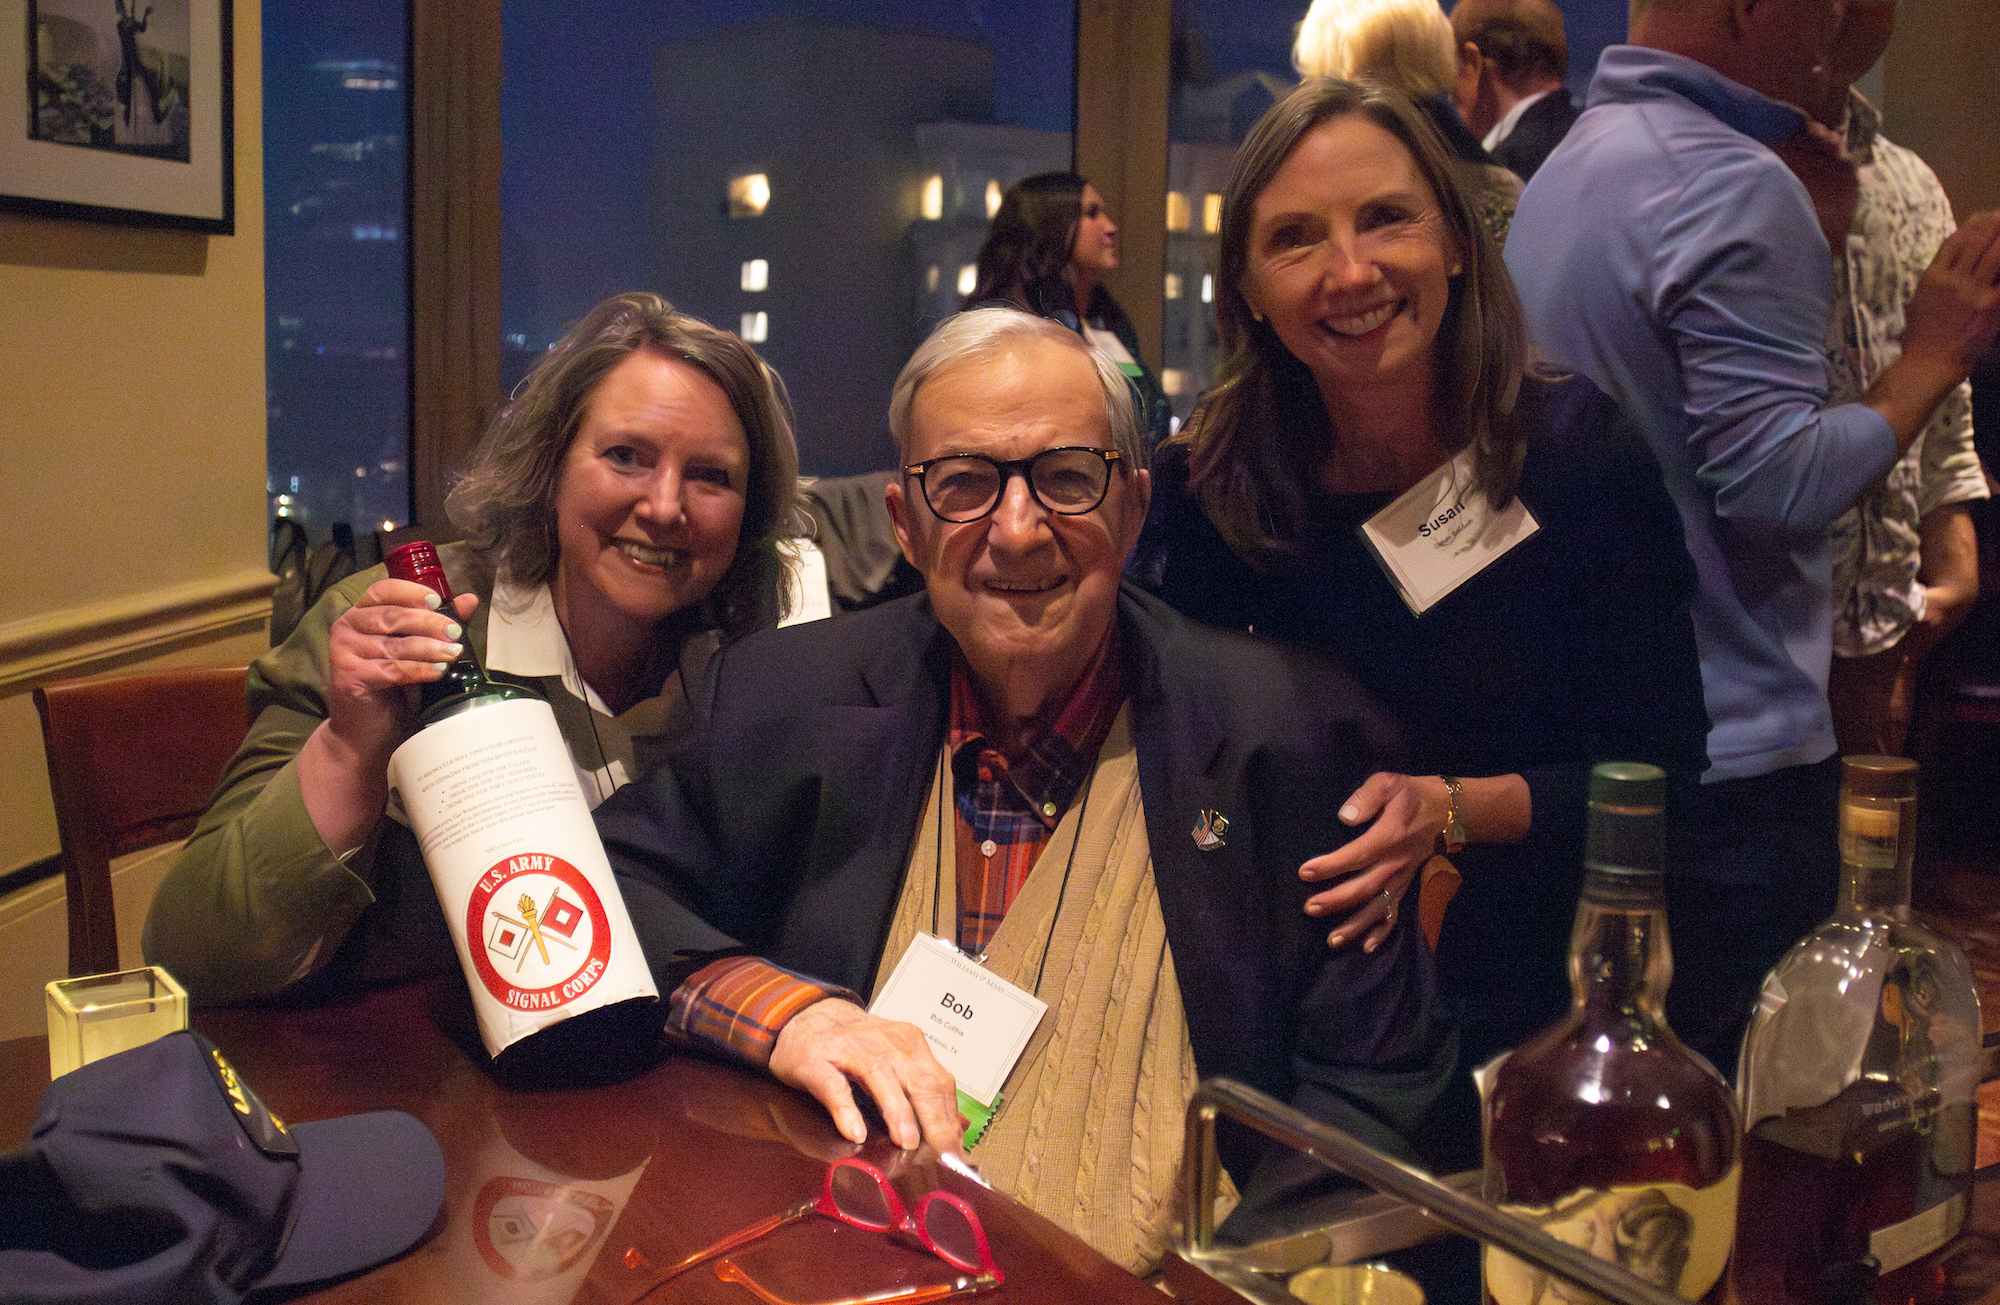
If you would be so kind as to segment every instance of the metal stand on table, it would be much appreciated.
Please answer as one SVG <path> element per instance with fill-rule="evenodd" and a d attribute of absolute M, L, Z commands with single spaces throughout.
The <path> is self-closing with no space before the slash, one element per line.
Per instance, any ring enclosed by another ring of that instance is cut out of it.
<path fill-rule="evenodd" d="M 1455 1230 L 1508 1252 L 1621 1305 L 1688 1305 L 1687 1300 L 1552 1236 L 1540 1228 L 1475 1196 L 1481 1176 L 1475 1172 L 1438 1179 L 1388 1158 L 1349 1135 L 1232 1079 L 1214 1078 L 1203 1083 L 1188 1106 L 1182 1244 L 1166 1268 L 1167 1285 L 1178 1297 L 1220 1304 L 1235 1300 L 1297 1305 L 1284 1277 L 1318 1263 L 1345 1264 L 1367 1260 Z M 1216 1119 L 1225 1115 L 1369 1185 L 1378 1195 L 1346 1197 L 1328 1219 L 1309 1222 L 1250 1247 L 1224 1247 L 1215 1242 L 1214 1203 L 1221 1171 L 1215 1144 Z"/>

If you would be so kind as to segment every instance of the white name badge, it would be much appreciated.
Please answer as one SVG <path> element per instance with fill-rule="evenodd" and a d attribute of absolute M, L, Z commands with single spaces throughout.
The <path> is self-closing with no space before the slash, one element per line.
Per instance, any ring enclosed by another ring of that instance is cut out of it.
<path fill-rule="evenodd" d="M 1473 451 L 1470 446 L 1371 517 L 1361 528 L 1361 533 L 1410 610 L 1419 615 L 1537 531 L 1540 525 L 1517 496 L 1497 513 L 1473 481 Z"/>
<path fill-rule="evenodd" d="M 954 946 L 928 933 L 917 933 L 869 1010 L 876 1016 L 910 1023 L 922 1030 L 942 1065 L 953 1074 L 960 1089 L 983 1105 L 992 1106 L 1047 1008 L 1045 1003 L 976 963 Z"/>

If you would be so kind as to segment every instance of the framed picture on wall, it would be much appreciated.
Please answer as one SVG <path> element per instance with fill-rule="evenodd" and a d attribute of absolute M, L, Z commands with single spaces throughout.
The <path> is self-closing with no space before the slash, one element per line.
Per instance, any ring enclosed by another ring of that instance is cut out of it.
<path fill-rule="evenodd" d="M 0 208 L 61 217 L 234 234 L 231 0 L 0 0 L 0 100 L 16 107 L 0 118 Z"/>

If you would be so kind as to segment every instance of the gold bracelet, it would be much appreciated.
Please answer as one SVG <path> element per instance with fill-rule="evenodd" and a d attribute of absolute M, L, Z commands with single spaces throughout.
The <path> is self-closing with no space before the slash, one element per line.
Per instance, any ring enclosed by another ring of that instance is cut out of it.
<path fill-rule="evenodd" d="M 1436 854 L 1456 854 L 1462 850 L 1466 842 L 1466 833 L 1460 810 L 1461 779 L 1450 776 L 1440 776 L 1447 789 L 1447 804 L 1444 825 L 1436 839 Z"/>

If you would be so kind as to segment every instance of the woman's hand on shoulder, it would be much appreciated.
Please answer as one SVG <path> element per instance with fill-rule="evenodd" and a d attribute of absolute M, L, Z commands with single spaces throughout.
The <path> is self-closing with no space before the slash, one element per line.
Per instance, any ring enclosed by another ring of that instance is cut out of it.
<path fill-rule="evenodd" d="M 1309 916 L 1341 916 L 1328 938 L 1329 946 L 1338 947 L 1360 936 L 1364 950 L 1372 952 L 1390 937 L 1405 890 L 1435 852 L 1438 835 L 1444 827 L 1449 796 L 1442 777 L 1377 772 L 1343 801 L 1339 814 L 1344 824 L 1365 827 L 1353 840 L 1333 852 L 1306 861 L 1299 871 L 1305 881 L 1341 880 L 1331 888 L 1308 899 L 1304 907 Z"/>
<path fill-rule="evenodd" d="M 1346 825 L 1368 827 L 1340 849 L 1303 863 L 1299 875 L 1309 882 L 1340 878 L 1335 886 L 1308 899 L 1304 908 L 1311 917 L 1345 914 L 1327 940 L 1334 948 L 1362 935 L 1364 949 L 1371 951 L 1388 939 L 1406 888 L 1437 851 L 1451 808 L 1451 795 L 1443 777 L 1379 772 L 1371 776 L 1344 801 L 1338 815 Z M 1467 842 L 1512 843 L 1526 836 L 1532 823 L 1532 795 L 1522 774 L 1460 779 L 1457 814 Z"/>
<path fill-rule="evenodd" d="M 368 756 L 396 743 L 405 731 L 414 703 L 409 687 L 438 679 L 442 666 L 460 654 L 463 624 L 477 606 L 477 597 L 463 594 L 454 599 L 457 619 L 433 606 L 437 596 L 423 584 L 386 577 L 371 584 L 359 601 L 336 618 L 329 633 L 328 717 L 331 730 L 358 755 Z"/>

